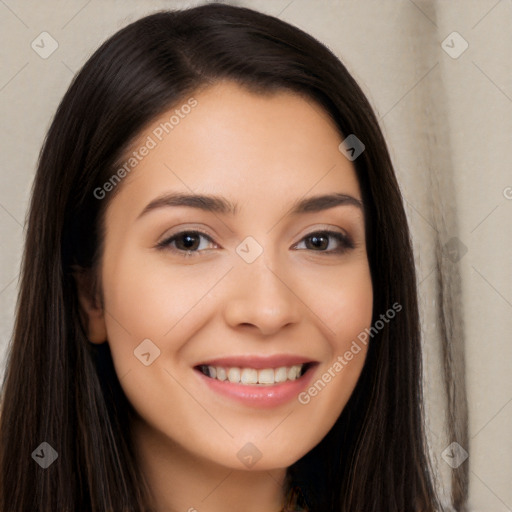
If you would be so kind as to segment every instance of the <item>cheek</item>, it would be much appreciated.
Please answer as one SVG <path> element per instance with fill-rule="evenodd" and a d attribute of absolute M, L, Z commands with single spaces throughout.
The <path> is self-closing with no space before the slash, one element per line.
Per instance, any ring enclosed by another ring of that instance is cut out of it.
<path fill-rule="evenodd" d="M 323 418 L 322 431 L 325 434 L 339 416 L 349 399 L 357 383 L 363 367 L 368 349 L 368 338 L 365 330 L 371 327 L 373 308 L 373 290 L 368 265 L 361 263 L 339 271 L 328 279 L 317 280 L 314 292 L 308 294 L 308 298 L 319 318 L 318 324 L 323 332 L 329 350 L 311 384 L 299 398 L 299 402 L 312 414 Z"/>
<path fill-rule="evenodd" d="M 103 274 L 103 287 L 106 313 L 105 318 L 108 340 L 119 375 L 127 371 L 135 364 L 134 351 L 146 338 L 150 340 L 163 352 L 162 340 L 166 332 L 172 327 L 173 315 L 177 308 L 176 300 L 173 301 L 173 287 L 172 283 L 159 278 L 159 272 L 148 264 L 149 258 L 142 258 L 135 251 L 121 250 L 116 255 L 111 253 L 110 259 L 106 259 Z"/>
<path fill-rule="evenodd" d="M 123 250 L 106 262 L 103 275 L 103 285 L 106 310 L 106 321 L 109 344 L 118 364 L 124 367 L 133 364 L 133 352 L 144 339 L 149 339 L 170 358 L 177 357 L 182 343 L 198 329 L 211 314 L 211 303 L 205 298 L 209 291 L 222 277 L 230 266 L 213 269 L 209 272 L 199 271 L 193 266 L 169 264 L 165 258 L 150 258 L 146 252 L 139 250 Z M 175 336 L 179 331 L 179 339 Z"/>
<path fill-rule="evenodd" d="M 365 328 L 370 327 L 373 310 L 373 291 L 369 267 L 364 259 L 355 264 L 340 268 L 330 272 L 317 273 L 301 280 L 305 285 L 300 295 L 307 298 L 306 303 L 317 317 L 319 327 L 328 341 L 333 352 L 339 353 L 346 350 L 346 345 L 350 346 L 350 341 L 358 336 Z M 315 286 L 309 286 L 313 282 Z"/>

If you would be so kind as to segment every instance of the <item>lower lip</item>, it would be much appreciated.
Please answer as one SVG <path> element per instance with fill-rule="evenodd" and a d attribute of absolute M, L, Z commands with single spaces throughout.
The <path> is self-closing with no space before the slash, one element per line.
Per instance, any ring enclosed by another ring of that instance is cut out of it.
<path fill-rule="evenodd" d="M 194 370 L 208 387 L 215 392 L 228 397 L 249 406 L 259 408 L 272 408 L 289 402 L 298 396 L 310 382 L 314 372 L 315 364 L 310 367 L 301 377 L 295 380 L 272 385 L 251 385 L 237 384 L 208 377 L 199 370 Z"/>

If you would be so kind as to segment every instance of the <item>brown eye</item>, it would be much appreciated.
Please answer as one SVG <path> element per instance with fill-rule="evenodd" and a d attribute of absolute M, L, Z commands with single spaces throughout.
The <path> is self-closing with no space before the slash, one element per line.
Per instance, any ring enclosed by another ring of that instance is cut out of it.
<path fill-rule="evenodd" d="M 192 254 L 202 252 L 198 250 L 201 245 L 201 239 L 205 239 L 212 243 L 214 243 L 211 237 L 199 231 L 184 231 L 177 233 L 157 244 L 157 247 L 162 249 L 166 248 L 173 252 L 180 253 L 184 256 L 188 256 Z"/>
<path fill-rule="evenodd" d="M 324 250 L 328 248 L 329 242 L 329 236 L 324 234 L 320 234 L 318 235 L 313 235 L 309 236 L 306 240 L 308 240 L 311 242 L 310 244 L 306 243 L 306 246 L 310 245 L 315 249 L 320 249 Z M 310 248 L 309 246 L 308 249 Z"/>
<path fill-rule="evenodd" d="M 351 239 L 345 234 L 335 231 L 319 231 L 310 234 L 304 237 L 306 249 L 316 252 L 320 252 L 329 254 L 336 253 L 342 253 L 349 249 L 354 248 L 354 245 Z M 337 248 L 327 250 L 330 245 L 330 240 L 333 239 L 337 242 Z"/>
<path fill-rule="evenodd" d="M 186 233 L 175 238 L 176 246 L 179 250 L 185 250 L 189 251 L 190 250 L 195 251 L 200 244 L 200 237 L 195 234 Z"/>

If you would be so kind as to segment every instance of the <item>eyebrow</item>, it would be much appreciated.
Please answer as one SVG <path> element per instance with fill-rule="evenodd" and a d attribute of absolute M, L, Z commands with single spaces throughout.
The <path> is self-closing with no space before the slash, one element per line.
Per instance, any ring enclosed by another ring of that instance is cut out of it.
<path fill-rule="evenodd" d="M 137 219 L 151 211 L 165 207 L 189 207 L 199 209 L 204 211 L 222 214 L 236 215 L 240 210 L 239 204 L 231 202 L 227 199 L 221 196 L 196 194 L 172 193 L 167 193 L 150 201 L 138 216 Z M 292 204 L 290 214 L 292 215 L 322 211 L 328 209 L 338 206 L 353 206 L 363 210 L 363 205 L 362 201 L 350 195 L 338 193 L 333 194 L 319 195 L 297 200 Z"/>

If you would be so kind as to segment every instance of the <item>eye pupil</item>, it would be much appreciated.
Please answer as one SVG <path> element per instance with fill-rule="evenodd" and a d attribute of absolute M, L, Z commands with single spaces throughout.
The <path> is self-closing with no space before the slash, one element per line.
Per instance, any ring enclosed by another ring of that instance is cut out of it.
<path fill-rule="evenodd" d="M 328 245 L 328 237 L 327 237 L 323 235 L 317 236 L 319 235 L 312 235 L 312 236 L 308 238 L 311 240 L 314 247 L 316 248 L 320 248 L 325 249 Z M 327 245 L 324 243 L 321 242 L 327 242 Z"/>
<path fill-rule="evenodd" d="M 184 242 L 185 250 L 190 250 L 194 249 L 197 242 L 198 237 L 196 235 L 184 234 L 178 241 Z"/>

